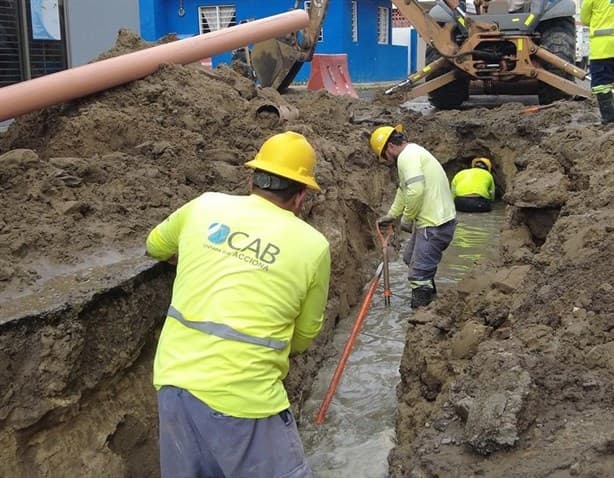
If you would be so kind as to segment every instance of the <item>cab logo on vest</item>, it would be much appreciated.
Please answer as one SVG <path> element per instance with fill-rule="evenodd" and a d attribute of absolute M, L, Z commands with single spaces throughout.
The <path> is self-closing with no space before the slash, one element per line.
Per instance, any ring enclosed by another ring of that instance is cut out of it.
<path fill-rule="evenodd" d="M 215 244 L 220 244 L 224 242 L 228 236 L 230 232 L 230 228 L 224 224 L 218 223 L 212 223 L 208 228 L 208 240 Z"/>
<path fill-rule="evenodd" d="M 278 256 L 281 251 L 278 246 L 259 237 L 252 236 L 248 233 L 240 231 L 231 231 L 230 227 L 221 223 L 216 222 L 210 224 L 207 231 L 207 237 L 209 242 L 216 246 L 206 246 L 226 255 L 258 267 L 264 270 L 268 270 L 269 265 L 273 265 L 276 261 Z"/>

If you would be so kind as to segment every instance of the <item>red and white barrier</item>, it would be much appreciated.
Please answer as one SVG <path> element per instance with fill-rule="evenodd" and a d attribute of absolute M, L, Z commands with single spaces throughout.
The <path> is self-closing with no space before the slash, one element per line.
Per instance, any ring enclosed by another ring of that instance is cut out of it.
<path fill-rule="evenodd" d="M 307 89 L 312 91 L 325 89 L 334 95 L 348 95 L 358 99 L 358 95 L 352 84 L 349 73 L 347 59 L 347 54 L 315 54 L 312 59 L 310 76 L 307 85 Z"/>

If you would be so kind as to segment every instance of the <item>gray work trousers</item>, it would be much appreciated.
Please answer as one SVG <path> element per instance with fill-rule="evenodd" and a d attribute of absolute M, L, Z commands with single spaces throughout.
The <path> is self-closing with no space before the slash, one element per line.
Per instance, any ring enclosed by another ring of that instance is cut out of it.
<path fill-rule="evenodd" d="M 237 418 L 219 413 L 184 389 L 164 385 L 158 392 L 158 401 L 160 428 L 160 462 L 162 478 L 311 478 L 312 474 L 308 466 L 295 421 L 290 409 L 265 418 L 253 419 Z"/>
<path fill-rule="evenodd" d="M 422 286 L 429 286 L 434 287 L 434 278 L 436 274 L 439 262 L 440 262 L 444 251 L 452 241 L 456 225 L 456 220 L 452 220 L 436 227 L 432 227 L 416 228 L 410 239 L 407 243 L 403 255 L 403 260 L 410 267 L 409 276 L 410 286 L 414 288 Z"/>

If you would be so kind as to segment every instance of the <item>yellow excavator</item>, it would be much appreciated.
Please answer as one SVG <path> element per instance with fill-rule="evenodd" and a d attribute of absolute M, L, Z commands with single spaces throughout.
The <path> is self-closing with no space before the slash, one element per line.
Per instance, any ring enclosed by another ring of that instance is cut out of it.
<path fill-rule="evenodd" d="M 404 91 L 406 100 L 427 94 L 433 106 L 442 109 L 458 108 L 472 93 L 537 95 L 541 104 L 547 104 L 564 97 L 590 97 L 590 91 L 573 80 L 586 79 L 587 72 L 575 66 L 575 0 L 473 0 L 474 12 L 468 13 L 466 0 L 440 0 L 428 13 L 417 0 L 391 0 L 399 12 L 409 20 L 426 44 L 426 66 L 385 92 Z M 306 2 L 311 22 L 305 30 L 287 36 L 255 44 L 251 53 L 251 62 L 257 78 L 261 85 L 275 88 L 282 92 L 290 85 L 304 62 L 311 61 L 328 6 L 328 0 Z"/>
<path fill-rule="evenodd" d="M 573 0 L 474 0 L 475 13 L 468 15 L 464 1 L 442 0 L 427 13 L 416 0 L 392 0 L 398 9 L 414 26 L 427 45 L 426 66 L 385 92 L 390 93 L 399 89 L 406 90 L 406 100 L 427 94 L 431 103 L 439 109 L 457 109 L 469 96 L 471 88 L 482 94 L 504 94 L 537 95 L 541 105 L 566 97 L 590 97 L 590 90 L 575 82 L 575 78 L 585 80 L 587 72 L 575 66 L 575 4 Z M 495 5 L 501 10 L 495 12 Z"/>

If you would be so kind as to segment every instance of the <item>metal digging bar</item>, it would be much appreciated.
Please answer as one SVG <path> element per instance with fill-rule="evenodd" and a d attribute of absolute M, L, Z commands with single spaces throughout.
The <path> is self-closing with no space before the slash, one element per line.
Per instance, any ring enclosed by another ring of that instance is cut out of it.
<path fill-rule="evenodd" d="M 369 283 L 369 287 L 362 304 L 357 318 L 349 338 L 345 346 L 330 383 L 315 420 L 316 425 L 322 424 L 333 398 L 356 339 L 363 323 L 375 292 L 384 267 L 382 262 L 377 269 L 375 274 Z"/>
<path fill-rule="evenodd" d="M 390 301 L 390 292 L 387 247 L 389 240 L 393 234 L 393 230 L 392 226 L 388 226 L 385 237 L 376 224 L 375 229 L 382 246 L 383 254 L 383 260 L 379 265 L 374 275 L 369 284 L 367 292 L 364 298 L 355 323 L 350 336 L 347 341 L 330 383 L 315 420 L 316 425 L 322 424 L 324 420 L 337 388 L 357 337 L 364 321 L 377 288 L 379 280 L 383 272 L 384 278 L 384 291 L 385 305 L 389 307 Z"/>
<path fill-rule="evenodd" d="M 384 303 L 386 307 L 390 306 L 391 291 L 390 287 L 389 266 L 389 262 L 388 245 L 393 233 L 393 228 L 391 224 L 385 228 L 385 236 L 380 227 L 376 226 L 375 230 L 382 246 L 383 282 L 384 290 L 383 294 L 384 298 Z"/>

